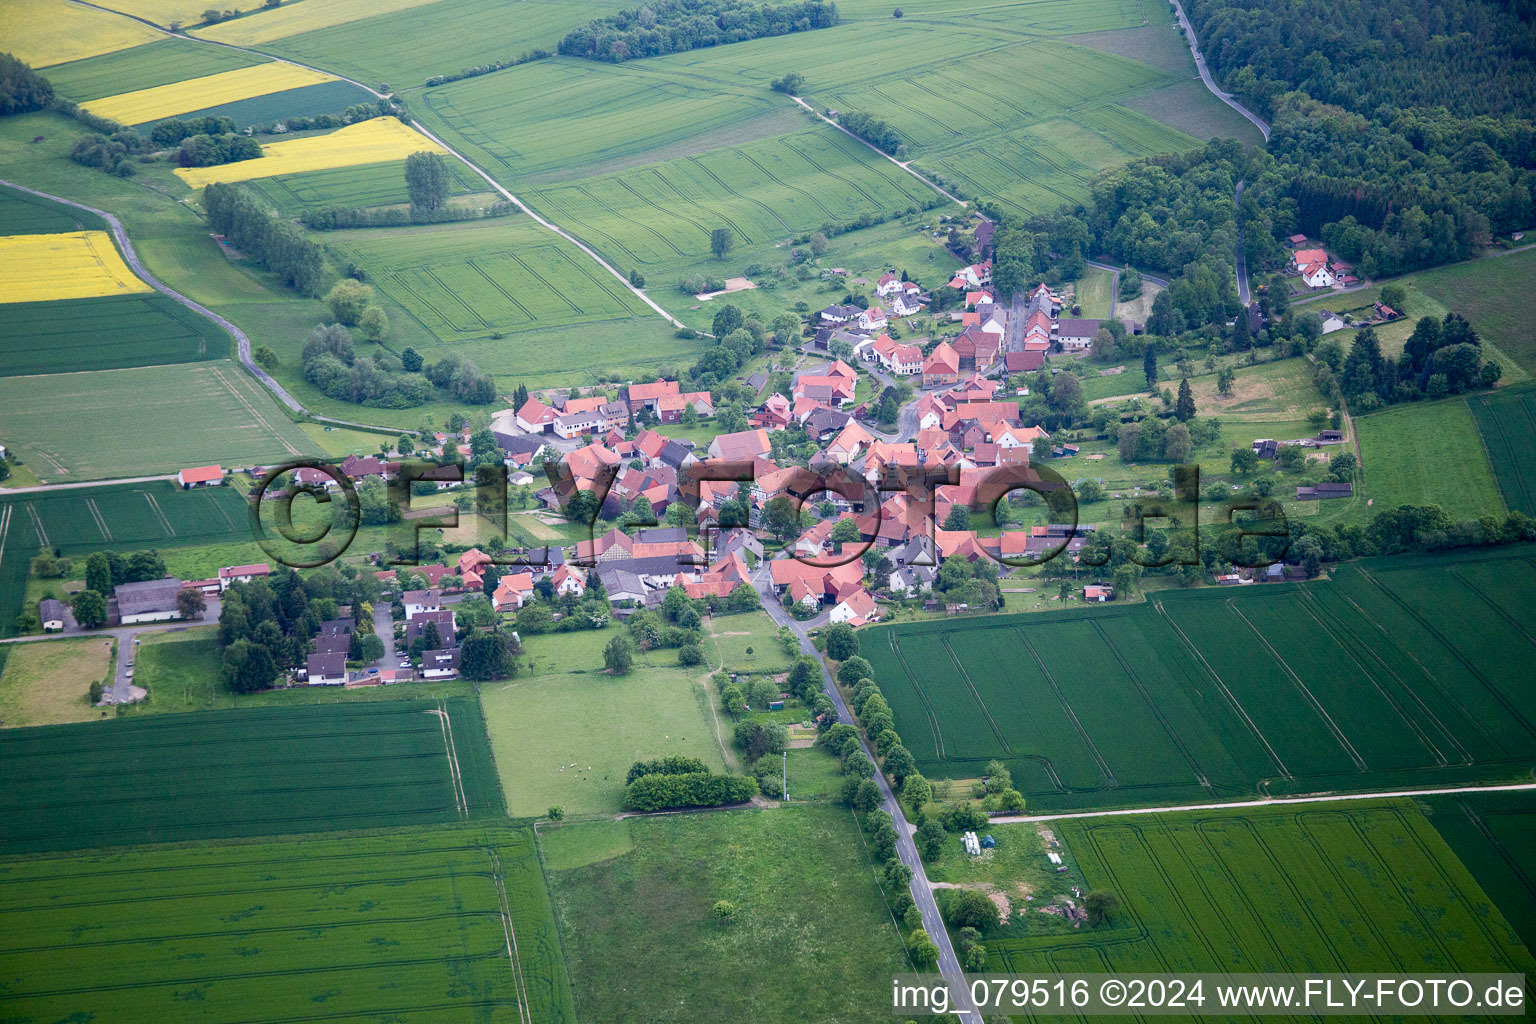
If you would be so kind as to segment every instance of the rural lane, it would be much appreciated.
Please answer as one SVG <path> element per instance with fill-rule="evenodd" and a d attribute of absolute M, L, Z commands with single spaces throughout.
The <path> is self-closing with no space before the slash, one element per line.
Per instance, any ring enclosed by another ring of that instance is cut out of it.
<path fill-rule="evenodd" d="M 144 476 L 52 484 L 46 484 L 9 488 L 0 488 L 0 498 L 20 494 L 39 493 L 82 488 L 135 484 L 175 480 L 175 474 L 157 476 Z"/>
<path fill-rule="evenodd" d="M 1245 307 L 1250 303 L 1249 283 L 1243 239 L 1240 205 L 1245 182 L 1240 180 L 1235 187 L 1234 198 L 1234 205 L 1239 210 L 1235 219 L 1236 227 L 1235 267 L 1239 297 Z"/>
<path fill-rule="evenodd" d="M 1181 26 L 1201 79 L 1210 92 L 1255 125 L 1261 133 L 1265 142 L 1270 140 L 1270 128 L 1268 124 L 1236 100 L 1232 95 L 1220 89 L 1213 80 L 1199 47 L 1195 33 L 1187 18 L 1179 0 L 1170 0 Z"/>
<path fill-rule="evenodd" d="M 897 851 L 900 861 L 912 871 L 911 895 L 921 914 L 924 929 L 939 950 L 939 971 L 947 984 L 956 1008 L 956 1015 L 963 1024 L 984 1024 L 972 1001 L 963 971 L 948 935 L 904 813 L 883 772 L 877 769 L 874 778 L 880 788 L 884 809 L 892 815 L 897 835 Z M 763 606 L 775 623 L 788 628 L 798 637 L 802 653 L 815 659 L 822 670 L 824 690 L 835 705 L 839 721 L 854 724 L 853 718 L 824 663 L 807 635 L 808 624 L 796 621 L 784 611 L 773 591 L 767 560 L 752 578 L 761 596 Z M 861 746 L 873 762 L 876 758 L 860 732 Z"/>
<path fill-rule="evenodd" d="M 76 201 L 57 196 L 0 178 L 0 185 L 83 210 L 101 217 L 109 226 L 126 262 L 138 276 L 157 291 L 201 316 L 214 322 L 236 339 L 239 359 L 243 366 L 291 410 L 320 422 L 372 431 L 387 431 L 396 435 L 414 432 L 338 419 L 311 413 L 264 370 L 252 360 L 249 336 L 229 320 L 166 285 L 148 271 L 140 259 L 121 221 L 112 214 Z M 36 489 L 44 490 L 66 485 L 47 485 Z M 159 478 L 135 478 L 134 482 Z"/>
<path fill-rule="evenodd" d="M 969 204 L 951 193 L 933 181 L 912 168 L 909 161 L 904 162 L 897 159 L 825 115 L 819 113 L 799 96 L 791 96 L 795 103 L 818 118 L 895 165 L 921 182 L 928 187 L 963 207 L 969 208 Z M 982 220 L 990 220 L 983 215 Z"/>
<path fill-rule="evenodd" d="M 539 225 L 567 240 L 606 270 L 628 290 L 676 327 L 685 327 L 683 323 L 629 281 L 627 277 L 579 239 L 541 216 L 501 184 L 485 170 L 412 118 L 408 123 L 478 175 L 507 200 L 514 203 Z M 189 35 L 185 32 L 173 32 L 152 21 L 81 0 L 71 0 L 78 5 L 126 17 L 155 29 L 170 37 L 179 38 L 252 54 L 295 67 L 327 75 L 366 91 L 378 99 L 390 98 L 393 94 L 382 92 L 362 82 L 327 69 L 305 64 L 257 49 Z"/>
<path fill-rule="evenodd" d="M 1256 808 L 1283 805 L 1312 804 L 1392 798 L 1536 790 L 1536 783 L 1509 784 L 1432 788 L 1356 793 L 1328 793 L 1303 796 L 1124 809 L 1033 815 L 998 816 L 991 818 L 991 823 L 1027 823 L 1074 819 L 1189 812 L 1193 811 Z"/>

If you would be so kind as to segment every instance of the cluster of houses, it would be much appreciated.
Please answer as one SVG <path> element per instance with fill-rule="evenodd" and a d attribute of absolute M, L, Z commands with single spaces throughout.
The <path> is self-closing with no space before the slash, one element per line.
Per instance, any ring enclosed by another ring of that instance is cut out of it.
<path fill-rule="evenodd" d="M 1304 248 L 1309 240 L 1303 233 L 1288 237 L 1287 241 L 1293 251 L 1287 266 L 1287 273 L 1298 275 L 1309 288 L 1351 287 L 1360 284 L 1360 279 L 1354 275 L 1352 265 L 1345 261 L 1330 257 L 1324 248 Z"/>
<path fill-rule="evenodd" d="M 519 430 L 531 435 L 546 434 L 569 440 L 624 430 L 633 416 L 649 410 L 661 424 L 679 423 L 689 407 L 701 418 L 712 418 L 715 413 L 714 399 L 710 391 L 682 392 L 678 381 L 658 380 L 651 382 L 627 385 L 616 400 L 604 396 L 570 397 L 563 393 L 546 394 L 545 399 L 530 396 L 514 413 L 514 421 Z"/>

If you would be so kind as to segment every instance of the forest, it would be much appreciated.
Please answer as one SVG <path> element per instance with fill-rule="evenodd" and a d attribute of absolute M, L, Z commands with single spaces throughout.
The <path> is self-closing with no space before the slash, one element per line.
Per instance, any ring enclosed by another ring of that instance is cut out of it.
<path fill-rule="evenodd" d="M 557 46 L 561 55 L 614 63 L 832 26 L 840 20 L 835 3 L 813 0 L 780 6 L 747 3 L 742 0 L 664 0 L 595 20 L 567 34 Z"/>

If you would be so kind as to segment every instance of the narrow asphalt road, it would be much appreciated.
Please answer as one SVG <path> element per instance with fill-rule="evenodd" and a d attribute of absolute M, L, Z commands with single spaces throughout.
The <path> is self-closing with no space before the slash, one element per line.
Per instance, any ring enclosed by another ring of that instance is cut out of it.
<path fill-rule="evenodd" d="M 958 1018 L 965 1024 L 983 1024 L 983 1019 L 976 1010 L 960 964 L 947 932 L 913 839 L 913 831 L 883 772 L 876 770 L 875 778 L 881 790 L 883 806 L 892 816 L 897 834 L 897 851 L 900 861 L 912 870 L 911 895 L 921 914 L 924 928 L 939 950 L 939 971 L 948 985 Z M 753 577 L 766 611 L 778 625 L 788 627 L 798 637 L 802 653 L 817 659 L 822 668 L 824 690 L 835 705 L 839 720 L 853 725 L 853 718 L 807 634 L 808 623 L 797 622 L 784 611 L 773 592 L 766 560 Z M 875 756 L 861 736 L 861 743 L 873 762 Z"/>
<path fill-rule="evenodd" d="M 1235 187 L 1234 204 L 1239 210 L 1236 220 L 1237 232 L 1235 259 L 1236 274 L 1239 297 L 1245 307 L 1250 303 L 1250 292 L 1243 237 L 1241 214 L 1241 198 L 1246 182 L 1240 180 Z"/>
<path fill-rule="evenodd" d="M 175 480 L 174 474 L 155 476 L 144 476 L 28 486 L 22 487 L 0 487 L 0 497 L 7 497 L 13 495 L 105 486 L 126 485 Z"/>
<path fill-rule="evenodd" d="M 1536 783 L 1510 784 L 1417 789 L 1358 793 L 1329 793 L 1307 796 L 1275 798 L 1126 809 L 1034 815 L 997 816 L 990 819 L 994 823 L 1025 823 L 1084 818 L 1114 817 L 1240 808 L 1253 808 L 1284 805 L 1327 803 L 1392 798 L 1512 791 L 1525 791 L 1536 790 Z"/>
<path fill-rule="evenodd" d="M 1195 33 L 1187 18 L 1179 0 L 1170 0 L 1181 25 L 1201 79 L 1211 93 L 1243 116 L 1257 127 L 1266 143 L 1270 137 L 1270 128 L 1268 124 L 1241 104 L 1230 94 L 1220 89 L 1213 80 L 1202 54 L 1199 49 Z"/>

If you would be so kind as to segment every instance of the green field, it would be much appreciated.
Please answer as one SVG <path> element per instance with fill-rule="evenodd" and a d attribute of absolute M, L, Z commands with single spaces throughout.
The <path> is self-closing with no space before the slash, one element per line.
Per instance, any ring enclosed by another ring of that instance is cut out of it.
<path fill-rule="evenodd" d="M 1536 390 L 1525 389 L 1470 397 L 1466 400 L 1492 463 L 1494 475 L 1507 507 L 1536 516 Z"/>
<path fill-rule="evenodd" d="M 214 116 L 227 116 L 235 121 L 237 128 L 275 124 L 292 117 L 339 114 L 355 104 L 371 102 L 375 99 L 370 93 L 349 82 L 336 80 L 247 98 L 178 114 L 175 118 L 184 119 Z M 147 130 L 161 118 L 139 125 L 141 131 Z"/>
<path fill-rule="evenodd" d="M 1019 915 L 983 940 L 989 952 L 988 971 L 1131 972 L 1230 971 L 1381 972 L 1530 971 L 1535 961 L 1511 924 L 1412 803 L 1386 801 L 1337 809 L 1312 807 L 1052 822 L 1070 865 L 1080 869 L 1090 888 L 1114 890 L 1124 904 L 1104 926 L 1074 930 L 1059 917 L 1035 912 Z"/>
<path fill-rule="evenodd" d="M 1469 404 L 1470 400 L 1454 399 L 1440 402 L 1406 404 L 1354 418 L 1366 488 L 1376 507 L 1392 508 L 1400 504 L 1438 504 L 1455 521 L 1487 514 L 1502 515 L 1505 509 L 1493 464 Z"/>
<path fill-rule="evenodd" d="M 497 331 L 506 333 L 571 324 L 626 320 L 649 312 L 648 308 L 623 285 L 581 253 L 524 217 L 395 232 L 358 231 L 336 232 L 330 236 L 337 251 L 366 269 L 373 284 L 389 293 L 427 332 L 445 342 L 483 338 Z M 623 343 L 622 326 L 616 324 L 614 342 Z"/>
<path fill-rule="evenodd" d="M 92 230 L 105 230 L 105 224 L 94 214 L 13 189 L 0 187 L 0 235 L 38 234 Z M 8 304 L 8 312 L 17 309 L 17 304 Z"/>
<path fill-rule="evenodd" d="M 161 86 L 264 63 L 267 58 L 238 50 L 181 39 L 166 39 L 104 55 L 50 67 L 46 76 L 59 94 L 80 103 L 102 98 Z"/>
<path fill-rule="evenodd" d="M 1536 642 L 1514 616 L 1536 596 L 1531 551 L 1518 548 L 1451 556 L 1380 559 L 1340 566 L 1329 582 L 1154 593 L 1146 603 L 1084 613 L 1064 612 L 904 624 L 863 631 L 861 647 L 894 711 L 897 729 L 928 777 L 972 778 L 991 757 L 1009 762 L 1017 786 L 1037 808 L 1061 809 L 1344 789 L 1445 785 L 1523 776 L 1536 761 L 1536 706 L 1520 681 L 1536 669 Z"/>
<path fill-rule="evenodd" d="M 264 44 L 261 49 L 305 63 L 317 65 L 374 86 L 384 81 L 403 91 L 416 89 L 429 77 L 515 57 L 535 47 L 553 51 L 561 35 L 591 19 L 624 8 L 624 0 L 589 0 L 577 5 L 551 0 L 456 0 L 450 3 L 434 3 L 298 34 Z"/>
<path fill-rule="evenodd" d="M 1479 333 L 1528 372 L 1536 373 L 1536 346 L 1521 298 L 1536 275 L 1536 252 L 1528 249 L 1519 253 L 1423 272 L 1413 279 L 1417 287 L 1466 317 Z"/>
<path fill-rule="evenodd" d="M 850 811 L 832 807 L 796 807 L 569 824 L 541 831 L 540 842 L 579 1019 L 588 1024 L 634 1021 L 638 1011 L 649 1022 L 743 1021 L 804 1022 L 888 1020 L 890 974 L 907 969 L 897 931 L 875 883 L 874 872 Z M 713 922 L 710 908 L 721 898 L 737 904 L 737 918 L 725 927 Z"/>
<path fill-rule="evenodd" d="M 1536 882 L 1529 865 L 1529 853 L 1536 838 L 1536 799 L 1529 791 L 1441 795 L 1420 798 L 1437 830 L 1498 906 L 1529 948 L 1536 944 Z"/>
<path fill-rule="evenodd" d="M 353 1020 L 470 1019 L 494 1024 L 528 1021 L 570 1024 L 575 1020 L 558 937 L 532 834 L 527 828 L 479 824 L 354 835 L 0 860 L 0 1011 L 9 1021 L 206 1019 L 272 1022 L 324 1018 Z"/>
<path fill-rule="evenodd" d="M 503 806 L 478 707 L 471 698 L 440 702 L 404 701 L 204 712 L 0 732 L 0 756 L 8 766 L 6 788 L 0 796 L 0 852 L 21 853 L 245 836 L 436 823 L 501 815 Z"/>
<path fill-rule="evenodd" d="M 169 473 L 185 467 L 218 462 L 227 465 L 255 465 L 318 453 L 318 448 L 284 414 L 268 392 L 234 362 L 219 361 L 180 367 L 147 367 L 0 379 L 0 432 L 45 481 L 58 482 Z"/>
<path fill-rule="evenodd" d="M 6 304 L 0 328 L 0 376 L 68 373 L 227 359 L 231 352 L 230 338 L 219 326 L 159 293 L 25 303 Z"/>
<path fill-rule="evenodd" d="M 603 673 L 602 648 L 618 630 L 610 629 L 526 637 L 525 649 L 534 662 L 534 674 L 487 686 L 481 691 L 486 720 L 509 809 L 514 816 L 542 816 L 551 805 L 562 805 L 568 815 L 610 813 L 621 811 L 626 772 L 633 761 L 673 754 L 696 756 L 716 770 L 724 769 L 724 756 L 702 668 L 676 668 L 676 651 L 666 650 L 637 654 L 635 671 L 619 679 Z M 731 724 L 724 720 L 718 727 L 727 734 Z"/>
<path fill-rule="evenodd" d="M 30 558 L 43 546 L 59 548 L 65 555 L 80 556 L 94 549 L 110 547 L 120 551 L 147 547 L 170 548 L 250 537 L 246 502 L 233 487 L 183 491 L 167 481 L 140 485 L 73 489 L 9 496 L 0 489 L 0 636 L 13 636 L 26 591 Z"/>
<path fill-rule="evenodd" d="M 407 203 L 409 199 L 404 177 L 404 161 L 381 163 L 256 179 L 243 184 L 283 213 L 296 217 L 309 210 L 333 207 L 372 207 Z M 488 189 L 489 185 L 458 161 L 444 161 L 450 175 L 450 196 Z"/>

